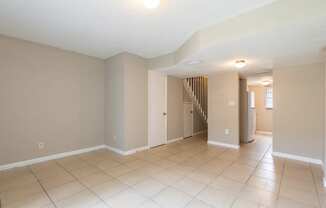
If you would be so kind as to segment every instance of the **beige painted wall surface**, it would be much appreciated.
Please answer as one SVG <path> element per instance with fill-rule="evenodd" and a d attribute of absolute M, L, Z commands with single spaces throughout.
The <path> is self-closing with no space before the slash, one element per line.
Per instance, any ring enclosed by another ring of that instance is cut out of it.
<path fill-rule="evenodd" d="M 86 56 L 24 41 L 0 36 L 0 161 L 0 165 L 68 151 L 104 144 L 104 61 Z M 44 141 L 46 147 L 39 151 L 37 144 Z"/>
<path fill-rule="evenodd" d="M 147 114 L 148 98 L 148 73 L 146 65 L 146 60 L 140 57 L 126 53 L 123 53 L 106 60 L 106 102 L 105 106 L 106 114 L 106 137 L 105 141 L 107 145 L 125 151 L 146 146 L 148 138 L 147 134 L 148 118 Z"/>
<path fill-rule="evenodd" d="M 234 145 L 239 145 L 239 76 L 237 72 L 222 72 L 215 74 L 209 75 L 208 80 L 208 140 L 214 142 L 219 142 Z M 230 135 L 225 135 L 225 129 L 230 129 Z"/>
<path fill-rule="evenodd" d="M 122 149 L 124 148 L 124 93 L 124 70 L 123 55 L 118 55 L 106 60 L 105 79 L 105 144 L 115 148 Z"/>
<path fill-rule="evenodd" d="M 168 140 L 170 140 L 178 138 L 183 137 L 184 133 L 183 118 L 183 80 L 179 78 L 168 76 L 167 79 L 167 114 L 168 112 L 167 121 L 167 130 Z"/>
<path fill-rule="evenodd" d="M 249 86 L 249 90 L 254 92 L 255 94 L 256 117 L 256 130 L 259 131 L 263 131 L 272 132 L 273 128 L 273 118 L 272 120 L 273 114 L 273 110 L 271 109 L 266 109 L 265 106 L 265 89 L 267 89 L 263 86 Z"/>
<path fill-rule="evenodd" d="M 125 112 L 124 116 L 125 122 L 125 145 L 124 150 L 128 150 L 141 147 L 147 146 L 148 142 L 148 72 L 146 64 L 146 60 L 138 56 L 126 53 L 124 55 L 125 70 L 124 89 L 124 104 Z"/>
<path fill-rule="evenodd" d="M 323 160 L 324 134 L 324 110 L 325 106 L 324 93 L 324 66 L 321 64 L 316 64 L 314 65 L 308 65 L 284 68 L 278 68 L 273 72 L 274 82 L 274 88 L 273 141 L 273 151 L 278 152 L 297 155 L 312 158 Z"/>

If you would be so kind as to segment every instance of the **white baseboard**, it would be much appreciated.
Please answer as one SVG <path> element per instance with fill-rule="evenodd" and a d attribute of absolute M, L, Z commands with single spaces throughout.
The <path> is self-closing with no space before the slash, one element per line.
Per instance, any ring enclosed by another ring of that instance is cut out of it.
<path fill-rule="evenodd" d="M 135 153 L 149 149 L 149 146 L 146 146 L 138 148 L 133 149 L 126 151 L 121 150 L 117 148 L 116 148 L 106 145 L 106 148 L 109 150 L 121 155 L 125 156 L 135 154 Z"/>
<path fill-rule="evenodd" d="M 106 148 L 106 145 L 101 145 L 97 146 L 88 148 L 81 149 L 68 152 L 60 153 L 42 157 L 39 157 L 34 159 L 17 162 L 12 163 L 3 165 L 0 165 L 0 171 L 6 170 L 14 168 L 27 166 L 35 164 L 52 160 L 59 159 L 70 156 L 72 156 L 76 155 L 93 151 Z"/>
<path fill-rule="evenodd" d="M 202 131 L 201 131 L 193 133 L 193 137 L 194 136 L 206 133 L 208 131 L 206 130 Z"/>
<path fill-rule="evenodd" d="M 323 162 L 321 160 L 312 158 L 306 157 L 290 154 L 277 152 L 273 152 L 272 155 L 276 157 L 287 159 L 293 160 L 300 161 L 304 162 L 309 163 L 320 165 L 323 165 Z"/>
<path fill-rule="evenodd" d="M 139 152 L 146 150 L 150 149 L 149 148 L 149 146 L 145 146 L 143 147 L 137 148 L 130 150 L 124 152 L 124 155 L 131 155 L 136 153 Z"/>
<path fill-rule="evenodd" d="M 235 149 L 239 149 L 240 147 L 240 145 L 236 145 L 225 143 L 218 142 L 212 141 L 210 141 L 206 142 L 211 145 L 219 146 L 229 148 Z"/>
<path fill-rule="evenodd" d="M 184 139 L 183 137 L 179 137 L 179 138 L 172 139 L 167 141 L 167 144 L 174 143 L 175 142 L 180 141 Z"/>
<path fill-rule="evenodd" d="M 256 131 L 256 134 L 268 135 L 272 135 L 272 132 L 268 131 Z"/>

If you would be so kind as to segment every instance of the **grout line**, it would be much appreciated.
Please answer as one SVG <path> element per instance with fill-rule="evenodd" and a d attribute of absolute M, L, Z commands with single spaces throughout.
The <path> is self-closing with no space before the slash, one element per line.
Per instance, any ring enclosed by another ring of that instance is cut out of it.
<path fill-rule="evenodd" d="M 56 161 L 55 161 L 58 166 L 59 166 L 69 174 L 81 185 L 87 190 L 94 194 L 98 199 L 104 203 L 104 204 L 109 206 L 100 196 L 81 182 L 81 181 L 68 170 L 59 163 Z M 82 190 L 82 191 L 72 194 L 71 196 L 75 195 L 82 192 L 83 191 L 85 190 Z M 86 162 L 88 165 L 93 166 L 91 165 L 85 161 L 83 162 Z M 106 174 L 105 172 L 98 168 L 100 170 Z M 78 170 L 77 168 L 76 170 Z"/>
<path fill-rule="evenodd" d="M 38 183 L 48 198 L 54 207 L 57 208 L 57 206 L 48 193 L 38 177 L 36 175 L 30 168 L 29 166 L 28 168 L 29 170 L 36 179 Z"/>
<path fill-rule="evenodd" d="M 309 164 L 309 168 L 313 178 L 314 185 L 318 200 L 319 207 L 322 207 L 321 199 L 320 196 L 317 186 L 315 175 L 313 173 L 312 169 L 311 164 Z"/>

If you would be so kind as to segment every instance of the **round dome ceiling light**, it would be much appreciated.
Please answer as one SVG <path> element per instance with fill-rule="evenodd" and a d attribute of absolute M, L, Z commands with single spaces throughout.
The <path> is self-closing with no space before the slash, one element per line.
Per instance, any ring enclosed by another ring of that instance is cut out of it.
<path fill-rule="evenodd" d="M 159 7 L 160 5 L 160 0 L 144 0 L 144 6 L 148 9 L 155 9 Z"/>
<path fill-rule="evenodd" d="M 239 69 L 244 68 L 247 64 L 245 60 L 238 60 L 236 61 L 235 62 L 235 67 Z"/>

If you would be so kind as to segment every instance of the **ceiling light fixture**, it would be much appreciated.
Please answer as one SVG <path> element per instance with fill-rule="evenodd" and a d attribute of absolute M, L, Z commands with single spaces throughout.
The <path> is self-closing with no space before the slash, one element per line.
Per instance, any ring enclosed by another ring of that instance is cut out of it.
<path fill-rule="evenodd" d="M 190 65 L 197 65 L 203 62 L 200 60 L 193 60 L 188 62 L 185 64 Z"/>
<path fill-rule="evenodd" d="M 148 9 L 154 9 L 158 7 L 159 7 L 160 3 L 160 0 L 144 0 L 144 6 Z"/>
<path fill-rule="evenodd" d="M 244 68 L 247 64 L 245 60 L 238 60 L 236 61 L 235 62 L 235 67 L 239 69 Z"/>
<path fill-rule="evenodd" d="M 274 82 L 271 80 L 263 80 L 265 81 L 261 81 L 261 83 L 263 86 L 267 86 L 272 84 Z"/>

